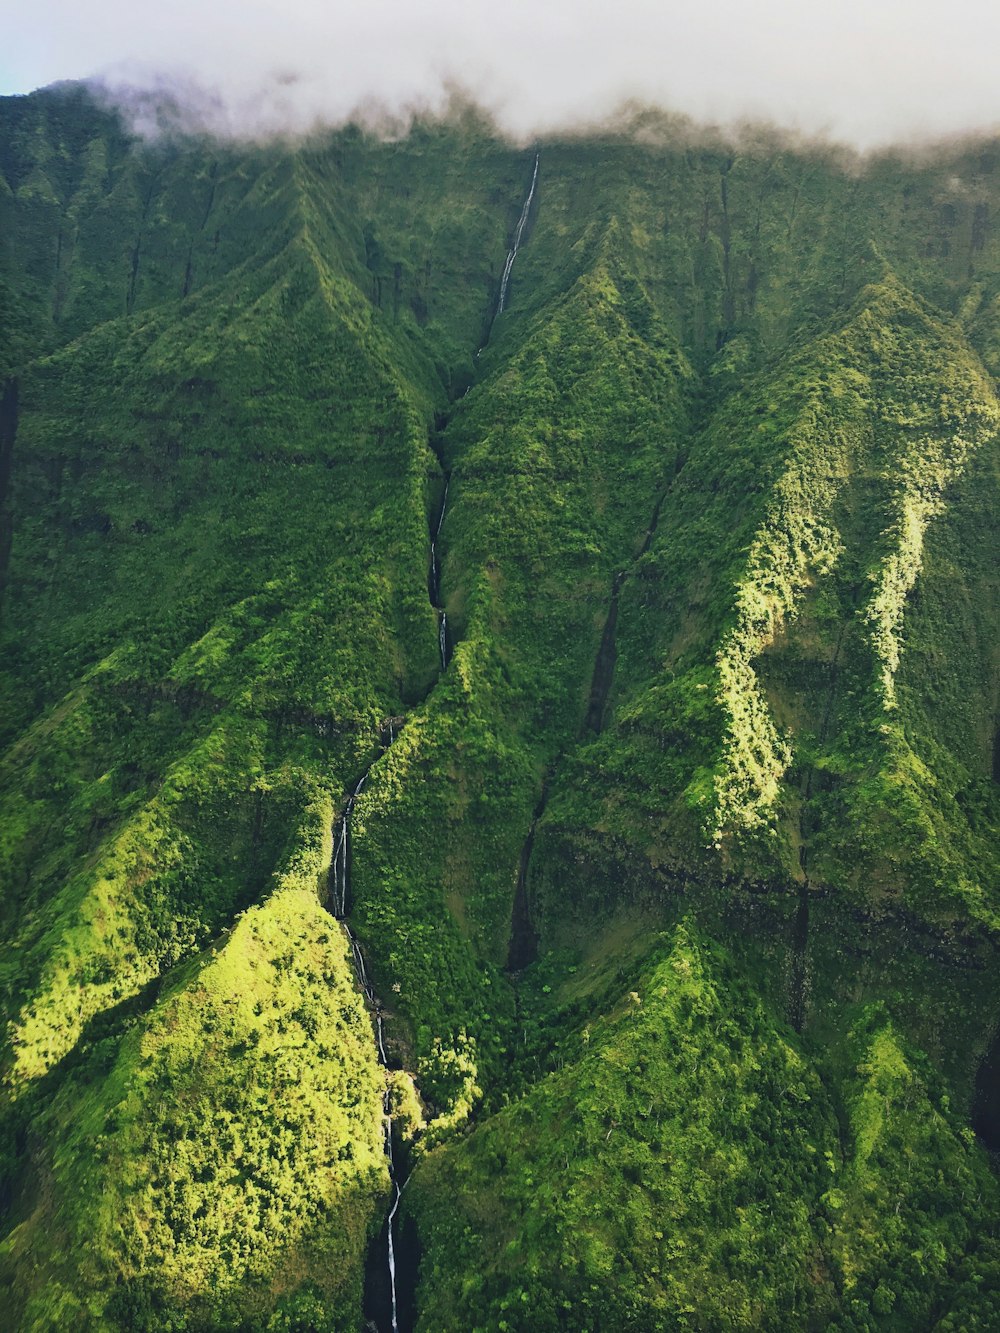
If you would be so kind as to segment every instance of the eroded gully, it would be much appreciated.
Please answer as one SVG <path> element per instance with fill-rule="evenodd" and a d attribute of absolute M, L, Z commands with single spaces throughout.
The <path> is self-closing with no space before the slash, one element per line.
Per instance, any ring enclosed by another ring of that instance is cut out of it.
<path fill-rule="evenodd" d="M 384 1227 L 384 1263 L 377 1253 L 370 1254 L 366 1272 L 364 1316 L 368 1327 L 383 1333 L 397 1333 L 410 1324 L 409 1311 L 402 1310 L 398 1285 L 396 1220 L 401 1199 L 408 1179 L 394 1153 L 390 1061 L 385 1042 L 384 1010 L 369 973 L 361 944 L 351 929 L 351 821 L 355 806 L 375 764 L 391 747 L 406 719 L 401 717 L 388 719 L 383 725 L 380 751 L 350 790 L 334 827 L 334 849 L 328 877 L 328 908 L 345 930 L 350 946 L 356 978 L 373 1018 L 378 1061 L 385 1073 L 383 1100 L 384 1141 L 391 1186 L 391 1200 Z M 450 657 L 447 618 L 441 595 L 440 539 L 446 516 L 451 477 L 438 454 L 444 485 L 440 506 L 430 522 L 429 600 L 438 617 L 438 643 L 441 673 L 445 672 Z M 540 157 L 536 153 L 531 181 L 504 265 L 496 314 L 504 311 L 512 272 L 535 195 Z M 381 1252 L 382 1232 L 375 1242 L 376 1249 Z"/>
<path fill-rule="evenodd" d="M 351 825 L 356 804 L 376 763 L 388 752 L 405 724 L 405 717 L 391 717 L 382 724 L 380 751 L 347 793 L 343 808 L 334 825 L 334 846 L 328 878 L 328 908 L 345 930 L 350 946 L 357 981 L 372 1016 L 378 1062 L 384 1072 L 383 1109 L 384 1142 L 391 1185 L 391 1198 L 387 1218 L 375 1241 L 366 1266 L 364 1315 L 368 1326 L 382 1333 L 398 1333 L 410 1324 L 402 1309 L 398 1287 L 396 1217 L 407 1180 L 403 1164 L 394 1150 L 392 1113 L 391 1064 L 386 1044 L 384 1009 L 373 983 L 361 944 L 351 928 L 350 918 L 353 905 L 351 887 L 352 836 Z M 448 665 L 447 621 L 440 595 L 440 538 L 447 511 L 449 476 L 444 472 L 444 488 L 440 504 L 430 523 L 430 560 L 428 574 L 429 599 L 438 616 L 440 664 L 441 673 Z"/>
<path fill-rule="evenodd" d="M 12 540 L 13 519 L 7 502 L 7 498 L 13 462 L 14 445 L 18 423 L 18 380 L 10 377 L 3 385 L 0 397 L 0 612 L 7 580 L 7 572 Z"/>
<path fill-rule="evenodd" d="M 809 982 L 808 959 L 811 897 L 814 891 L 811 884 L 808 852 L 810 839 L 814 830 L 810 806 L 817 769 L 811 764 L 803 776 L 800 792 L 800 807 L 798 824 L 799 844 L 798 857 L 800 872 L 798 899 L 793 929 L 790 995 L 790 1019 L 796 1032 L 802 1034 L 807 1014 Z M 818 747 L 821 751 L 826 743 L 838 687 L 839 667 L 846 626 L 846 622 L 841 627 L 830 663 L 828 684 L 818 736 Z"/>
<path fill-rule="evenodd" d="M 590 736 L 599 735 L 603 728 L 617 657 L 616 634 L 620 591 L 635 566 L 648 551 L 656 532 L 662 506 L 676 478 L 676 471 L 674 478 L 657 498 L 641 545 L 626 565 L 613 575 L 609 607 L 595 661 L 586 715 L 578 740 L 584 741 Z M 520 857 L 512 914 L 507 963 L 507 970 L 512 973 L 519 972 L 536 960 L 538 935 L 533 922 L 528 888 L 530 864 L 538 824 L 546 809 L 553 776 L 565 753 L 563 749 L 551 763 L 544 776 L 540 795 Z"/>

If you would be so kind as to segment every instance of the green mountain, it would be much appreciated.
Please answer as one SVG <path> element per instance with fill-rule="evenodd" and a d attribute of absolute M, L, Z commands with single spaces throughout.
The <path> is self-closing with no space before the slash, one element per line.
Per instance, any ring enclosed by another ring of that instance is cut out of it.
<path fill-rule="evenodd" d="M 650 111 L 609 131 L 514 146 L 468 105 L 391 138 L 351 126 L 299 143 L 250 146 L 173 133 L 142 142 L 82 87 L 0 100 L 0 1004 L 0 1325 L 17 1331 L 378 1330 L 991 1330 L 1000 1326 L 1000 742 L 1000 602 L 995 530 L 1000 494 L 1000 140 L 861 159 L 760 131 L 726 139 Z"/>

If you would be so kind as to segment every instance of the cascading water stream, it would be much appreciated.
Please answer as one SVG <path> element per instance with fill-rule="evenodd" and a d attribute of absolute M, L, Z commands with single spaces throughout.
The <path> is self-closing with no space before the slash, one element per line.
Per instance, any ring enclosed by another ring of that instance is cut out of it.
<path fill-rule="evenodd" d="M 387 1076 L 383 1099 L 385 1147 L 393 1196 L 386 1223 L 389 1288 L 391 1303 L 391 1333 L 400 1333 L 394 1226 L 406 1181 L 400 1182 L 394 1158 L 392 1136 L 391 1091 L 388 1078 L 389 1067 L 385 1041 L 383 1011 L 367 969 L 362 949 L 347 920 L 351 904 L 350 883 L 350 822 L 357 798 L 362 791 L 371 771 L 371 764 L 362 775 L 345 802 L 330 868 L 332 913 L 342 924 L 349 942 L 358 983 L 373 1014 L 378 1060 Z M 438 638 L 442 672 L 448 666 L 447 616 L 441 601 L 438 547 L 446 513 L 451 475 L 445 472 L 445 484 L 439 513 L 432 533 L 428 587 L 431 604 L 439 616 Z M 525 199 L 503 271 L 496 315 L 504 311 L 511 275 L 535 195 L 540 159 L 536 152 L 530 188 Z M 388 723 L 388 741 L 383 740 L 383 754 L 391 747 L 399 732 L 391 718 Z"/>
<path fill-rule="evenodd" d="M 395 1169 L 393 1157 L 389 1106 L 385 1104 L 386 1146 L 394 1194 L 393 1201 L 387 1220 L 387 1230 L 388 1262 L 390 1277 L 391 1305 L 391 1320 L 393 1333 L 398 1333 L 398 1314 L 396 1272 L 393 1228 L 396 1215 L 400 1203 L 402 1192 Z M 387 1104 L 389 1095 L 387 1090 L 386 1095 Z"/>
<path fill-rule="evenodd" d="M 476 353 L 476 359 L 479 359 L 489 342 L 495 320 L 504 311 L 513 267 L 517 256 L 536 192 L 540 155 L 536 151 L 532 177 L 528 192 L 525 198 L 515 231 L 512 245 L 506 257 L 501 279 L 498 302 L 482 343 Z"/>
<path fill-rule="evenodd" d="M 367 780 L 369 769 L 362 776 L 348 799 L 342 819 L 339 837 L 335 848 L 333 864 L 334 877 L 333 892 L 334 914 L 337 918 L 343 920 L 347 914 L 349 831 L 350 818 L 356 799 Z"/>
<path fill-rule="evenodd" d="M 442 672 L 447 668 L 447 615 L 441 603 L 440 586 L 440 566 L 437 552 L 438 544 L 446 512 L 451 476 L 446 474 L 444 490 L 437 522 L 433 532 L 431 543 L 431 561 L 429 579 L 429 591 L 431 603 L 438 615 L 438 640 Z"/>
<path fill-rule="evenodd" d="M 536 153 L 531 184 L 521 212 L 515 232 L 512 246 L 507 256 L 501 282 L 497 311 L 498 316 L 504 310 L 512 269 L 517 256 L 523 232 L 527 222 L 535 192 L 539 166 L 539 154 Z"/>
<path fill-rule="evenodd" d="M 350 944 L 357 980 L 374 1016 L 378 1061 L 388 1076 L 389 1065 L 385 1044 L 383 1012 L 369 975 L 360 945 L 346 918 L 350 902 L 349 869 L 350 822 L 356 799 L 362 790 L 370 772 L 370 767 L 361 777 L 345 804 L 331 866 L 333 913 L 343 926 Z M 383 1099 L 385 1145 L 393 1196 L 387 1223 L 387 1254 L 391 1308 L 391 1333 L 399 1333 L 395 1249 L 393 1227 L 402 1192 L 395 1165 L 392 1146 L 391 1096 L 387 1078 Z M 395 738 L 395 728 L 390 720 L 387 750 Z"/>
<path fill-rule="evenodd" d="M 389 1067 L 382 1008 L 369 975 L 361 947 L 347 920 L 351 905 L 350 882 L 350 826 L 355 804 L 365 785 L 371 771 L 372 764 L 362 775 L 346 800 L 336 837 L 330 872 L 333 915 L 342 923 L 350 945 L 356 977 L 373 1015 L 378 1061 L 388 1076 Z M 399 1316 L 394 1227 L 405 1183 L 399 1181 L 393 1152 L 392 1133 L 391 1095 L 387 1077 L 383 1100 L 385 1147 L 393 1196 L 386 1223 L 387 1239 L 387 1257 L 391 1311 L 391 1333 L 399 1333 Z M 439 614 L 439 641 L 442 671 L 447 667 L 447 621 L 445 611 L 440 605 L 440 567 L 438 557 L 438 544 L 446 513 L 450 476 L 446 475 L 440 510 L 432 533 L 429 584 L 430 601 Z M 383 730 L 383 754 L 391 747 L 399 733 L 393 718 L 388 720 L 388 741 Z"/>
<path fill-rule="evenodd" d="M 430 588 L 432 605 L 438 605 L 440 598 L 440 569 L 437 554 L 437 546 L 443 523 L 446 510 L 450 483 L 450 475 L 445 476 L 445 485 L 438 520 L 431 540 L 431 575 Z"/>

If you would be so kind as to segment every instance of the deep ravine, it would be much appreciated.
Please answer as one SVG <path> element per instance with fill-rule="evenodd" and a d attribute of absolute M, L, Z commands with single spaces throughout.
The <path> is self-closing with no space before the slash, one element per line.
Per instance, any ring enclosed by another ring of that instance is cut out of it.
<path fill-rule="evenodd" d="M 350 945 L 357 980 L 373 1018 L 378 1062 L 386 1074 L 383 1102 L 384 1141 L 391 1186 L 391 1201 L 385 1223 L 374 1243 L 366 1267 L 364 1318 L 367 1326 L 381 1333 L 399 1333 L 411 1323 L 402 1310 L 398 1287 L 396 1217 L 407 1180 L 394 1152 L 389 1056 L 385 1044 L 384 1012 L 369 973 L 361 945 L 351 928 L 349 919 L 353 905 L 351 891 L 351 821 L 357 799 L 365 787 L 374 764 L 392 747 L 406 719 L 390 718 L 382 725 L 381 750 L 349 792 L 334 829 L 334 847 L 329 874 L 328 908 L 344 928 Z M 447 617 L 441 603 L 439 542 L 447 510 L 450 475 L 442 469 L 444 485 L 440 506 L 430 524 L 430 560 L 428 578 L 428 598 L 437 615 L 441 673 L 448 665 Z"/>
<path fill-rule="evenodd" d="M 609 608 L 594 668 L 587 713 L 584 725 L 584 730 L 599 734 L 602 730 L 607 699 L 613 678 L 617 657 L 616 632 L 620 589 L 627 576 L 624 570 L 614 575 Z"/>
<path fill-rule="evenodd" d="M 351 849 L 351 819 L 357 798 L 363 789 L 376 760 L 372 761 L 351 790 L 334 830 L 334 851 L 330 866 L 328 904 L 330 911 L 342 925 L 350 944 L 356 977 L 373 1018 L 378 1061 L 386 1075 L 383 1093 L 383 1129 L 392 1193 L 392 1198 L 386 1226 L 386 1265 L 369 1263 L 369 1270 L 375 1267 L 388 1282 L 387 1317 L 381 1311 L 381 1301 L 371 1296 L 371 1289 L 384 1284 L 366 1280 L 366 1320 L 382 1333 L 386 1329 L 400 1333 L 393 1224 L 404 1182 L 400 1183 L 394 1158 L 392 1140 L 391 1094 L 388 1057 L 385 1045 L 383 1010 L 369 974 L 361 946 L 348 923 L 352 905 L 350 886 Z M 397 720 L 390 720 L 383 729 L 381 758 L 388 750 L 399 733 Z"/>
<path fill-rule="evenodd" d="M 799 848 L 798 858 L 801 877 L 798 886 L 798 897 L 792 935 L 790 1002 L 790 1020 L 795 1031 L 801 1034 L 805 1025 L 808 1007 L 810 906 L 815 890 L 810 880 L 808 852 L 811 836 L 814 831 L 810 805 L 816 768 L 810 765 L 804 775 L 800 791 L 800 807 L 798 821 Z M 818 744 L 821 749 L 826 742 L 838 685 L 839 666 L 845 630 L 842 626 L 831 658 L 829 680 L 818 737 Z"/>
<path fill-rule="evenodd" d="M 532 922 L 527 890 L 527 879 L 537 825 L 546 808 L 551 774 L 551 769 L 543 781 L 541 793 L 534 810 L 529 831 L 520 855 L 512 914 L 510 938 L 508 948 L 507 969 L 511 972 L 519 972 L 535 961 L 537 956 L 538 936 Z"/>
<path fill-rule="evenodd" d="M 609 609 L 595 659 L 588 705 L 579 739 L 583 741 L 602 731 L 617 658 L 616 633 L 620 592 L 634 566 L 648 551 L 656 532 L 663 503 L 672 485 L 672 481 L 657 498 L 641 544 L 625 568 L 618 571 L 613 577 Z M 546 810 L 553 776 L 566 751 L 562 750 L 547 770 L 519 861 L 508 949 L 507 970 L 515 974 L 533 963 L 537 955 L 538 935 L 532 920 L 528 884 L 530 864 L 537 827 Z"/>
<path fill-rule="evenodd" d="M 406 1180 L 394 1154 L 389 1055 L 385 1043 L 384 1012 L 370 976 L 361 945 L 351 928 L 351 820 L 355 805 L 376 762 L 391 748 L 405 719 L 396 717 L 383 724 L 381 749 L 350 790 L 334 827 L 334 847 L 328 878 L 328 907 L 343 927 L 350 945 L 356 978 L 373 1017 L 378 1061 L 386 1075 L 383 1103 L 384 1140 L 392 1192 L 389 1210 L 383 1227 L 373 1247 L 366 1269 L 364 1318 L 367 1326 L 381 1333 L 399 1333 L 411 1325 L 413 1312 L 402 1310 L 397 1280 L 397 1249 L 396 1220 Z M 430 523 L 430 554 L 428 574 L 428 598 L 438 618 L 438 642 L 441 674 L 447 670 L 449 659 L 448 623 L 441 592 L 440 539 L 447 512 L 451 476 L 439 451 L 435 449 L 444 483 L 440 506 Z M 505 263 L 495 317 L 504 310 L 512 272 L 536 192 L 540 156 L 536 152 L 531 181 Z M 531 844 L 530 834 L 520 873 L 518 900 L 526 913 L 525 879 Z M 520 937 L 522 944 L 531 939 L 530 921 L 526 918 Z M 531 830 L 543 811 L 547 793 L 544 789 Z M 380 1258 L 383 1231 L 385 1259 Z"/>

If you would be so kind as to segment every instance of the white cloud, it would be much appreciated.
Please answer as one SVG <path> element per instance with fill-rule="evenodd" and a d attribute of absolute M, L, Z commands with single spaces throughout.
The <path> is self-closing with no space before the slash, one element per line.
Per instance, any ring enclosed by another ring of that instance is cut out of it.
<path fill-rule="evenodd" d="M 1000 8 L 978 0 L 955 0 L 946 10 L 919 0 L 720 0 L 706 4 L 691 0 L 600 0 L 379 0 L 179 0 L 147 7 L 116 0 L 37 0 L 23 9 L 0 54 L 0 91 L 24 91 L 56 80 L 101 75 L 136 85 L 154 81 L 158 75 L 195 81 L 219 97 L 230 126 L 250 130 L 305 127 L 314 121 L 343 119 L 361 100 L 376 97 L 397 108 L 415 99 L 437 101 L 447 80 L 458 80 L 518 134 L 600 115 L 628 96 L 650 100 L 701 118 L 732 119 L 750 115 L 868 145 L 912 134 L 938 134 L 1000 125 L 1000 82 L 995 75 L 995 53 L 1000 45 Z"/>

